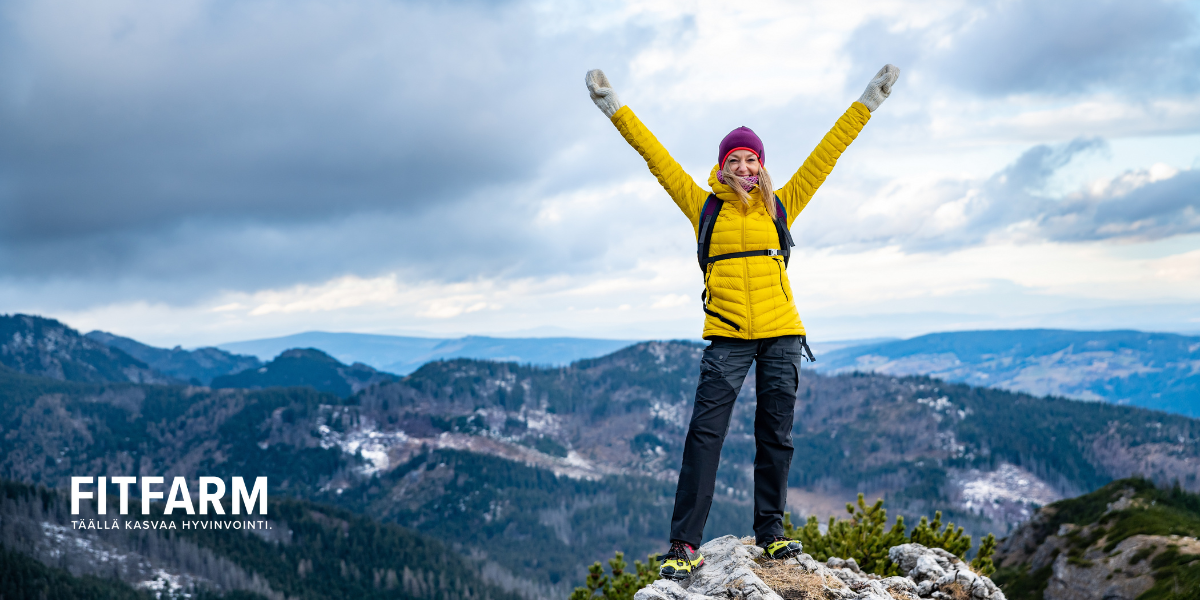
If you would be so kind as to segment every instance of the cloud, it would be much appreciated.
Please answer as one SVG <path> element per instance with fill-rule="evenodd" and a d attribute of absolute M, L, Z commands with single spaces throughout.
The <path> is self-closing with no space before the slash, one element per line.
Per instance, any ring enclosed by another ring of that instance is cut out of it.
<path fill-rule="evenodd" d="M 1156 240 L 1200 231 L 1200 170 L 1190 169 L 1179 171 L 1163 164 L 1149 169 L 1129 171 L 1114 179 L 1094 184 L 1092 188 L 1068 198 L 1049 208 L 1038 219 L 1036 227 L 1048 239 L 1073 242 L 1112 239 L 1137 240 Z"/>
<path fill-rule="evenodd" d="M 1200 62 L 1200 25 L 1194 5 L 1170 0 L 1149 0 L 1134 3 L 1117 0 L 1075 0 L 1052 2 L 1033 0 L 995 0 L 983 5 L 970 4 L 930 22 L 908 23 L 891 18 L 871 19 L 858 28 L 845 47 L 862 70 L 870 67 L 883 57 L 908 63 L 927 79 L 985 96 L 1004 96 L 1016 94 L 1073 94 L 1085 92 L 1119 90 L 1123 93 L 1141 97 L 1154 92 L 1191 93 L 1200 88 L 1200 75 L 1194 67 Z"/>
<path fill-rule="evenodd" d="M 362 243 L 345 224 L 366 215 L 392 224 L 406 219 L 494 222 L 501 210 L 479 212 L 482 198 L 525 189 L 557 155 L 572 148 L 588 130 L 568 125 L 597 115 L 581 91 L 581 61 L 601 32 L 582 29 L 559 33 L 540 31 L 537 11 L 524 3 L 329 2 L 244 2 L 4 3 L 0 17 L 0 251 L 0 275 L 110 276 L 116 272 L 160 276 L 172 260 L 178 273 L 224 254 L 235 269 L 240 255 L 247 262 L 293 242 L 282 237 L 320 230 L 342 237 L 310 241 L 323 248 Z M 633 52 L 644 41 L 636 29 L 603 38 L 610 53 Z M 391 232 L 431 242 L 427 232 Z M 252 231 L 263 234 L 259 240 L 243 239 Z"/>
<path fill-rule="evenodd" d="M 876 190 L 860 189 L 860 196 L 839 201 L 836 210 L 822 205 L 797 221 L 798 236 L 818 248 L 838 248 L 853 252 L 894 245 L 908 252 L 941 252 L 994 243 L 1082 242 L 1106 240 L 1153 241 L 1200 231 L 1200 170 L 1157 165 L 1147 169 L 1128 170 L 1115 177 L 1101 179 L 1068 194 L 1051 193 L 1054 181 L 1064 167 L 1087 156 L 1108 151 L 1108 142 L 1097 138 L 1081 138 L 1062 144 L 1039 144 L 1028 149 L 1012 162 L 986 178 L 909 177 L 889 181 Z"/>
<path fill-rule="evenodd" d="M 0 264 L 6 272 L 0 279 L 0 289 L 25 290 L 38 297 L 52 298 L 53 306 L 73 309 L 91 304 L 122 301 L 131 296 L 148 301 L 187 305 L 227 290 L 252 290 L 319 284 L 350 274 L 370 279 L 395 274 L 406 280 L 454 283 L 481 277 L 501 279 L 596 274 L 604 277 L 633 268 L 645 257 L 675 256 L 692 257 L 694 250 L 689 223 L 648 175 L 643 181 L 613 186 L 591 187 L 548 196 L 533 186 L 515 187 L 505 193 L 483 193 L 440 210 L 413 213 L 363 212 L 308 223 L 218 223 L 196 220 L 137 236 L 119 232 L 77 237 L 64 244 L 55 240 L 10 247 L 0 244 Z M 87 293 L 63 293 L 60 282 L 72 289 L 91 288 Z"/>
<path fill-rule="evenodd" d="M 888 251 L 896 254 L 887 284 L 864 295 L 876 298 L 960 294 L 981 284 L 969 266 L 935 279 L 933 255 L 984 254 L 1008 261 L 1012 248 L 1091 252 L 1112 240 L 1194 246 L 1196 168 L 1190 142 L 1200 120 L 1195 96 L 1195 4 L 1078 2 L 1042 7 L 1026 2 L 862 3 L 721 5 L 676 1 L 599 3 L 255 0 L 241 2 L 118 0 L 106 2 L 16 0 L 0 4 L 0 308 L 88 316 L 89 327 L 107 328 L 105 318 L 157 339 L 197 336 L 213 341 L 315 328 L 413 328 L 464 333 L 555 326 L 638 337 L 625 323 L 679 315 L 671 335 L 697 332 L 698 274 L 690 226 L 617 132 L 587 100 L 581 80 L 585 69 L 603 66 L 625 100 L 702 185 L 719 138 L 739 124 L 754 127 L 771 149 L 772 163 L 790 174 L 884 61 L 902 66 L 902 81 L 829 178 L 794 230 L 801 246 L 839 264 L 821 284 L 836 288 Z M 1110 290 L 1103 259 L 1078 272 Z M 1194 292 L 1138 285 L 1138 293 L 1188 296 Z M 793 260 L 793 280 L 812 284 L 801 261 Z M 672 265 L 670 277 L 645 265 Z M 857 296 L 829 293 L 837 305 Z M 1191 273 L 1175 263 L 1163 272 Z M 915 280 L 936 282 L 914 291 Z"/>

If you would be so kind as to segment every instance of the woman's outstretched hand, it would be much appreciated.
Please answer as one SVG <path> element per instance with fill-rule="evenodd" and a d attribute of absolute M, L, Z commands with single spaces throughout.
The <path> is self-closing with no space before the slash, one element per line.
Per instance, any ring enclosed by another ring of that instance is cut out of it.
<path fill-rule="evenodd" d="M 609 119 L 623 106 L 604 73 L 599 69 L 594 69 L 587 72 L 585 79 L 591 98 L 596 105 Z"/>
<path fill-rule="evenodd" d="M 881 68 L 868 85 L 866 89 L 858 101 L 863 104 L 872 112 L 877 109 L 882 102 L 890 96 L 892 86 L 897 79 L 900 71 L 896 66 L 888 64 Z"/>

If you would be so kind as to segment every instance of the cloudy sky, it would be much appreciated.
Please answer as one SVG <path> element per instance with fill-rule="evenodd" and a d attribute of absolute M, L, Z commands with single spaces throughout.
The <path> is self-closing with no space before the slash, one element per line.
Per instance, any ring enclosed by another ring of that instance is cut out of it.
<path fill-rule="evenodd" d="M 981 328 L 1049 327 L 1200 332 L 1200 2 L 1095 0 L 967 2 L 535 2 L 26 0 L 0 2 L 0 312 L 53 316 L 83 330 L 103 329 L 160 345 L 193 346 L 314 330 L 407 334 L 578 335 L 629 339 L 699 337 L 701 280 L 689 224 L 586 94 L 584 72 L 603 67 L 619 93 L 693 176 L 704 182 L 723 134 L 743 124 L 762 135 L 775 173 L 790 175 L 883 63 L 899 65 L 901 80 L 795 225 L 798 248 L 789 271 L 811 339 L 834 340 Z"/>

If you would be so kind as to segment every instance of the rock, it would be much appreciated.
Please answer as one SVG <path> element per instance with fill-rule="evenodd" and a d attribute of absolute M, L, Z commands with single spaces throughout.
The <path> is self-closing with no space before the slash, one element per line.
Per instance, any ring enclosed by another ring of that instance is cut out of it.
<path fill-rule="evenodd" d="M 881 579 L 880 584 L 890 593 L 892 597 L 901 600 L 914 600 L 919 597 L 917 593 L 917 585 L 910 579 L 906 577 L 896 576 Z"/>
<path fill-rule="evenodd" d="M 832 569 L 846 568 L 856 573 L 861 573 L 861 570 L 855 559 L 852 558 L 844 560 L 840 558 L 834 557 L 826 561 L 827 566 Z"/>
<path fill-rule="evenodd" d="M 889 551 L 889 559 L 896 563 L 900 571 L 908 576 L 918 583 L 927 579 L 935 579 L 944 575 L 946 570 L 953 568 L 956 563 L 962 563 L 956 556 L 940 548 L 928 548 L 920 544 L 911 543 L 892 547 Z"/>
<path fill-rule="evenodd" d="M 860 572 L 856 572 L 848 568 L 842 568 L 838 569 L 829 569 L 833 574 L 855 592 L 861 594 L 867 593 L 876 594 L 887 594 L 887 590 L 880 582 L 880 577 L 872 574 L 864 574 Z"/>
<path fill-rule="evenodd" d="M 1029 559 L 1030 567 L 1030 571 L 1037 571 L 1051 564 L 1058 555 L 1064 553 L 1067 545 L 1064 539 L 1056 535 L 1051 535 L 1046 537 L 1042 544 L 1039 546 Z"/>
<path fill-rule="evenodd" d="M 1046 506 L 1037 511 L 1030 520 L 1020 526 L 1007 537 L 1000 541 L 993 559 L 995 564 L 998 568 L 1018 565 L 1029 561 L 1031 557 L 1039 548 L 1047 534 L 1048 521 L 1058 512 L 1054 506 Z"/>
<path fill-rule="evenodd" d="M 677 583 L 669 580 L 660 579 L 635 593 L 634 600 L 707 600 L 713 597 L 690 593 Z"/>
<path fill-rule="evenodd" d="M 1084 553 L 1082 561 L 1071 562 L 1065 554 L 1059 556 L 1054 560 L 1052 573 L 1043 597 L 1047 600 L 1078 600 L 1094 598 L 1103 598 L 1107 600 L 1133 600 L 1149 589 L 1154 585 L 1151 562 L 1155 554 L 1172 544 L 1183 554 L 1200 554 L 1200 539 L 1172 536 L 1135 535 L 1121 541 L 1110 553 L 1105 553 L 1102 548 L 1093 547 Z M 1142 557 L 1134 563 L 1134 556 Z"/>
<path fill-rule="evenodd" d="M 731 593 L 745 600 L 783 600 L 757 575 L 758 565 L 753 561 L 762 555 L 763 550 L 756 546 L 743 544 L 740 539 L 734 536 L 725 536 L 713 540 L 701 546 L 699 551 L 705 558 L 705 565 L 694 573 L 686 588 L 689 600 L 694 595 L 720 597 L 726 597 Z"/>
<path fill-rule="evenodd" d="M 889 551 L 889 557 L 908 578 L 914 582 L 916 596 L 923 598 L 960 598 L 964 595 L 975 600 L 1005 600 L 1004 595 L 990 578 L 973 572 L 967 564 L 951 553 L 939 548 L 928 548 L 920 544 L 911 543 L 893 547 Z"/>
<path fill-rule="evenodd" d="M 732 535 L 706 542 L 699 550 L 705 556 L 705 564 L 683 585 L 672 581 L 660 580 L 636 592 L 634 600 L 916 600 L 924 598 L 964 600 L 1005 600 L 1004 595 L 989 578 L 973 573 L 967 564 L 944 550 L 927 548 L 919 544 L 907 544 L 891 548 L 888 555 L 906 575 L 883 578 L 876 574 L 863 572 L 855 560 L 831 558 L 824 565 L 806 554 L 784 561 L 764 560 L 762 549 L 745 543 Z"/>
<path fill-rule="evenodd" d="M 932 580 L 936 581 L 945 575 L 945 570 L 934 558 L 927 555 L 919 556 L 915 567 L 907 573 L 907 576 L 918 582 L 922 582 L 928 580 Z"/>
<path fill-rule="evenodd" d="M 972 598 L 1002 600 L 1003 595 L 995 584 L 987 577 L 979 575 L 969 570 L 956 569 L 937 580 L 935 586 L 940 590 L 946 590 L 955 584 Z"/>

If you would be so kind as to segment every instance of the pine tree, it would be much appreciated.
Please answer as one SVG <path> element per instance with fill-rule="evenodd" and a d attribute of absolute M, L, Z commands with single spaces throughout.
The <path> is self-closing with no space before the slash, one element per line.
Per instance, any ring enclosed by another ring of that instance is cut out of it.
<path fill-rule="evenodd" d="M 597 591 L 601 600 L 631 600 L 637 591 L 658 579 L 658 571 L 661 565 L 656 555 L 650 555 L 646 564 L 635 560 L 635 573 L 626 572 L 627 565 L 622 552 L 617 551 L 614 558 L 609 560 L 611 576 L 606 575 L 600 562 L 595 562 L 589 569 L 589 574 L 585 582 L 585 586 L 576 588 L 570 596 L 570 600 L 590 600 L 597 597 Z"/>
<path fill-rule="evenodd" d="M 922 517 L 910 536 L 913 543 L 918 543 L 931 548 L 942 548 L 962 559 L 971 547 L 971 537 L 965 535 L 962 527 L 955 528 L 954 523 L 948 523 L 943 531 L 941 520 L 942 512 L 936 510 L 934 520 L 930 523 L 926 517 Z"/>
<path fill-rule="evenodd" d="M 964 529 L 951 523 L 943 526 L 941 511 L 936 512 L 932 521 L 923 516 L 910 535 L 906 535 L 903 516 L 898 517 L 892 527 L 885 532 L 887 514 L 881 499 L 871 506 L 866 505 L 863 495 L 859 494 L 856 504 L 847 504 L 848 520 L 830 517 L 825 533 L 821 532 L 817 518 L 811 515 L 803 527 L 797 529 L 792 522 L 790 512 L 784 514 L 784 530 L 787 537 L 801 541 L 804 551 L 821 562 L 831 558 L 854 559 L 863 570 L 885 576 L 899 575 L 898 569 L 887 556 L 891 547 L 911 542 L 934 548 L 942 548 L 963 559 L 970 549 L 972 537 L 964 534 Z M 996 542 L 994 535 L 990 534 L 982 540 L 976 558 L 969 564 L 978 572 L 987 575 L 995 571 L 991 557 L 994 553 Z"/>
<path fill-rule="evenodd" d="M 979 549 L 975 558 L 971 561 L 970 566 L 976 571 L 983 575 L 988 576 L 996 571 L 992 558 L 996 548 L 996 540 L 994 535 L 990 533 L 981 541 Z"/>

